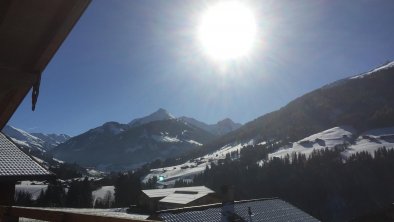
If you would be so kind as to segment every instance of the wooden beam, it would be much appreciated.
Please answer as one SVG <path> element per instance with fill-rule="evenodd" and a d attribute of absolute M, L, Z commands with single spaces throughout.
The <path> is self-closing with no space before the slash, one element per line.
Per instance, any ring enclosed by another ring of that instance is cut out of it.
<path fill-rule="evenodd" d="M 52 23 L 51 27 L 53 28 L 49 29 L 54 31 L 48 33 L 43 40 L 44 44 L 42 44 L 44 47 L 37 49 L 37 55 L 32 67 L 32 70 L 42 72 L 61 45 L 65 39 L 71 31 L 80 17 L 89 5 L 92 0 L 66 0 L 63 4 L 59 11 L 56 13 L 57 17 Z"/>
<path fill-rule="evenodd" d="M 32 87 L 37 81 L 47 65 L 72 29 L 89 4 L 91 0 L 53 0 L 49 1 L 43 0 L 38 1 L 8 0 L 2 0 L 0 6 L 0 48 L 0 130 L 4 127 Z"/>

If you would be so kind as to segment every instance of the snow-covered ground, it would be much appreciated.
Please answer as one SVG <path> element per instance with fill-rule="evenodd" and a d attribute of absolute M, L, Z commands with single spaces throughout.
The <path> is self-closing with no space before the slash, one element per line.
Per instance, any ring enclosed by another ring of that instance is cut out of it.
<path fill-rule="evenodd" d="M 241 150 L 245 146 L 254 144 L 253 140 L 248 141 L 250 142 L 234 144 L 224 146 L 220 149 L 214 152 L 187 162 L 179 165 L 169 167 L 153 169 L 151 171 L 148 175 L 143 178 L 143 182 L 147 182 L 151 178 L 155 176 L 158 178 L 163 177 L 163 181 L 159 181 L 160 184 L 167 185 L 173 185 L 177 179 L 192 179 L 195 175 L 199 174 L 205 170 L 207 166 L 209 166 L 212 162 L 217 163 L 217 161 L 221 159 L 225 159 L 226 154 L 236 151 Z"/>
<path fill-rule="evenodd" d="M 282 158 L 293 153 L 301 153 L 309 156 L 315 149 L 320 150 L 318 149 L 332 148 L 336 146 L 344 143 L 349 142 L 355 133 L 355 131 L 352 127 L 346 126 L 342 126 L 340 127 L 336 127 L 314 134 L 299 141 L 293 143 L 289 146 L 284 147 L 273 153 L 269 154 L 269 158 L 278 157 Z"/>
<path fill-rule="evenodd" d="M 340 127 L 335 127 L 312 135 L 281 149 L 276 152 L 269 154 L 269 158 L 278 157 L 283 157 L 287 155 L 291 155 L 293 153 L 301 153 L 309 156 L 313 150 L 318 149 L 332 148 L 338 145 L 351 142 L 356 135 L 356 131 L 351 127 L 346 127 L 342 126 Z M 384 146 L 389 149 L 394 148 L 394 126 L 389 128 L 383 128 L 370 130 L 360 134 L 342 154 L 347 157 L 355 153 L 365 151 L 372 154 L 379 148 Z"/>
<path fill-rule="evenodd" d="M 98 199 L 105 200 L 106 196 L 109 195 L 110 199 L 110 201 L 114 201 L 114 192 L 115 194 L 114 186 L 102 186 L 102 187 L 92 192 L 93 201 L 93 205 Z"/>
<path fill-rule="evenodd" d="M 192 140 L 184 140 L 187 142 L 194 145 L 200 146 L 204 145 L 196 141 Z"/>
<path fill-rule="evenodd" d="M 351 145 L 348 150 L 344 151 L 345 156 L 349 156 L 357 152 L 360 152 L 365 151 L 373 155 L 376 150 L 384 146 L 388 149 L 393 149 L 394 147 L 394 127 L 391 127 L 387 128 L 383 128 L 371 130 L 368 131 L 363 133 L 356 139 L 355 144 Z"/>
<path fill-rule="evenodd" d="M 153 137 L 151 138 L 159 142 L 170 143 L 176 143 L 181 142 L 178 138 L 174 137 L 171 137 L 164 134 L 165 135 L 154 135 L 150 136 Z"/>
<path fill-rule="evenodd" d="M 106 174 L 104 172 L 94 169 L 86 169 L 88 175 L 92 177 L 102 177 Z"/>
<path fill-rule="evenodd" d="M 37 199 L 41 192 L 42 191 L 44 191 L 45 192 L 48 186 L 48 185 L 41 182 L 35 181 L 22 181 L 21 184 L 19 184 L 15 185 L 15 189 L 16 193 L 21 192 L 26 192 L 31 194 L 32 195 L 32 199 L 35 200 Z"/>
<path fill-rule="evenodd" d="M 69 179 L 68 178 L 67 182 L 70 183 L 75 180 L 76 181 L 84 181 L 86 177 L 88 180 L 89 181 L 96 181 L 96 182 L 101 180 L 103 179 L 102 177 L 88 176 L 83 176 L 81 177 Z"/>

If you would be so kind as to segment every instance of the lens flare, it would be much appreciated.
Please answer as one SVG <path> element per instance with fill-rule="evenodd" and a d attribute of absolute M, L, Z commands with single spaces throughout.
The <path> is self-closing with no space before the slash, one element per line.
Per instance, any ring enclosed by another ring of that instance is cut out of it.
<path fill-rule="evenodd" d="M 249 54 L 255 42 L 257 25 L 256 26 L 255 18 L 251 10 L 245 5 L 236 1 L 224 1 L 212 6 L 202 15 L 198 29 L 198 38 L 206 54 L 216 60 L 231 60 L 239 58 Z"/>

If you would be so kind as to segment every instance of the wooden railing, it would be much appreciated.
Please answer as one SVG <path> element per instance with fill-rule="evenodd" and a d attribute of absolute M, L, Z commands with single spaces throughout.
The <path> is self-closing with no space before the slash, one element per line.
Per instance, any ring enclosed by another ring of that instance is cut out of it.
<path fill-rule="evenodd" d="M 148 221 L 154 222 L 151 220 L 143 220 L 135 219 L 119 216 L 108 216 L 96 215 L 89 213 L 78 213 L 66 211 L 39 208 L 7 206 L 0 206 L 0 222 L 11 222 L 18 221 L 18 218 L 27 218 L 46 221 L 61 222 L 150 222 Z"/>

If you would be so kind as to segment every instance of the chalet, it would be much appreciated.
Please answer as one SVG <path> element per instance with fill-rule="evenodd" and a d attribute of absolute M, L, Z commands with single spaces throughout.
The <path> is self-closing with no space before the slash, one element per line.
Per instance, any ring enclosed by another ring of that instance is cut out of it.
<path fill-rule="evenodd" d="M 208 188 L 204 186 L 197 186 L 193 187 L 188 187 L 170 188 L 160 189 L 142 190 L 142 195 L 140 205 L 148 209 L 153 212 L 159 209 L 167 209 L 198 205 L 206 204 L 211 203 L 218 202 L 219 198 L 216 197 L 215 192 Z"/>

